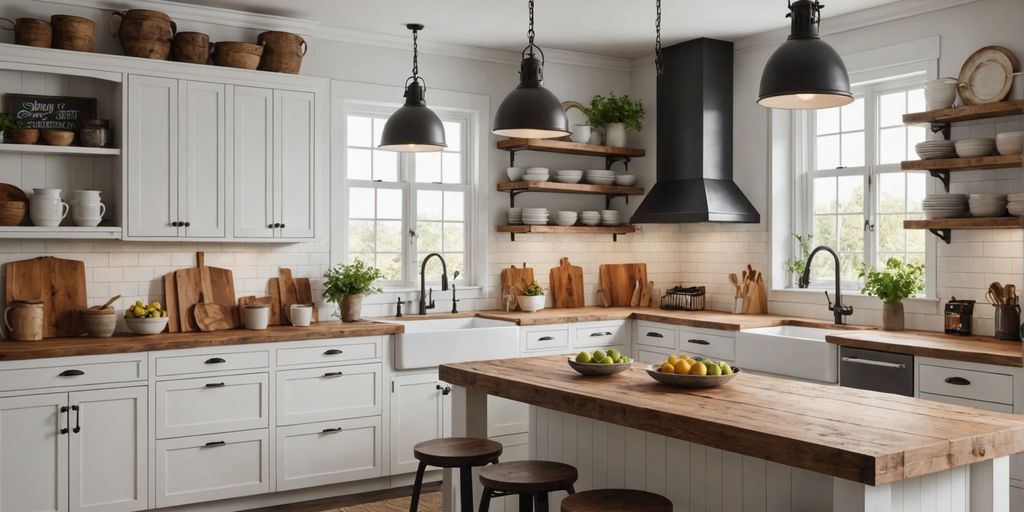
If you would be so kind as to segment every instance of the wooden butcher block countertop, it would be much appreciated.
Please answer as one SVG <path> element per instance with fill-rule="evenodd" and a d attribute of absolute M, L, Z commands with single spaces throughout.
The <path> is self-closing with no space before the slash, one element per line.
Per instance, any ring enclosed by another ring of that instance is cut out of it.
<path fill-rule="evenodd" d="M 920 331 L 852 331 L 825 337 L 829 343 L 856 348 L 906 354 L 918 356 L 996 365 L 1019 367 L 1024 366 L 1024 353 L 1020 342 L 995 340 L 993 337 L 948 335 L 944 333 Z"/>
<path fill-rule="evenodd" d="M 771 315 L 742 315 L 713 311 L 673 311 L 653 308 L 611 307 L 585 307 L 579 308 L 545 309 L 534 313 L 518 312 L 484 311 L 477 313 L 478 317 L 500 320 L 512 321 L 524 326 L 566 323 L 634 319 L 686 326 L 732 331 L 761 327 L 799 324 L 803 325 L 824 326 L 829 325 L 821 321 Z"/>
<path fill-rule="evenodd" d="M 870 485 L 880 485 L 930 474 L 1024 451 L 1024 417 L 992 412 L 888 394 L 741 373 L 728 384 L 717 388 L 679 389 L 658 384 L 648 376 L 640 363 L 623 373 L 608 377 L 582 377 L 567 365 L 565 356 L 538 357 L 442 365 L 439 379 L 467 389 L 784 464 Z"/>
<path fill-rule="evenodd" d="M 0 361 L 90 355 L 156 351 L 243 344 L 250 344 L 396 334 L 404 331 L 401 325 L 363 321 L 351 323 L 343 323 L 339 321 L 317 322 L 308 327 L 276 326 L 261 330 L 229 330 L 210 332 L 180 333 L 165 333 L 148 336 L 126 334 L 105 338 L 76 337 L 72 338 L 53 338 L 29 342 L 7 341 L 0 342 Z"/>

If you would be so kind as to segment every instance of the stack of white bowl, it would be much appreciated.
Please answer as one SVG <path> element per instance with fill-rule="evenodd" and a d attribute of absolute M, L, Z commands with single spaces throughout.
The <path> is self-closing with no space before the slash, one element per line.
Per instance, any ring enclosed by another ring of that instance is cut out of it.
<path fill-rule="evenodd" d="M 971 194 L 969 201 L 970 211 L 973 217 L 999 217 L 1007 214 L 1008 198 L 1006 194 Z"/>
<path fill-rule="evenodd" d="M 1014 216 L 1024 216 L 1024 193 L 1017 193 L 1015 194 L 1009 194 L 1007 197 L 1008 200 L 1007 209 L 1010 214 Z"/>
<path fill-rule="evenodd" d="M 986 138 L 978 138 L 976 139 L 969 139 L 958 141 L 955 144 L 957 155 L 963 158 L 970 158 L 987 156 L 993 154 L 996 148 L 996 143 L 994 139 Z"/>
<path fill-rule="evenodd" d="M 545 225 L 548 223 L 549 213 L 547 208 L 523 208 L 523 223 L 529 225 Z"/>
<path fill-rule="evenodd" d="M 549 169 L 541 167 L 532 167 L 527 169 L 524 176 L 524 180 L 529 181 L 547 181 L 549 178 Z"/>
<path fill-rule="evenodd" d="M 587 226 L 598 226 L 601 222 L 601 216 L 600 212 L 596 211 L 583 211 L 580 215 L 580 219 L 582 223 Z"/>
<path fill-rule="evenodd" d="M 584 172 L 581 170 L 556 170 L 554 180 L 561 183 L 579 183 L 582 179 Z"/>
<path fill-rule="evenodd" d="M 636 175 L 623 174 L 615 176 L 615 184 L 621 186 L 632 186 L 636 184 L 637 180 Z"/>
<path fill-rule="evenodd" d="M 523 224 L 523 208 L 509 208 L 508 213 L 507 219 L 509 225 L 519 225 Z"/>
<path fill-rule="evenodd" d="M 915 145 L 915 150 L 918 156 L 922 159 L 934 159 L 955 158 L 957 155 L 955 142 L 946 140 L 935 140 L 922 142 Z"/>
<path fill-rule="evenodd" d="M 962 217 L 966 216 L 969 210 L 967 196 L 962 194 L 928 194 L 923 201 L 923 208 L 926 219 L 933 219 Z"/>
<path fill-rule="evenodd" d="M 524 175 L 525 169 L 521 167 L 507 167 L 507 176 L 511 182 L 516 182 L 521 180 Z"/>
<path fill-rule="evenodd" d="M 1024 153 L 1024 131 L 1015 131 L 1013 132 L 1006 132 L 997 134 L 996 139 L 996 147 L 1000 155 L 1014 155 Z"/>
<path fill-rule="evenodd" d="M 601 210 L 600 212 L 601 224 L 607 226 L 617 226 L 621 224 L 618 210 Z"/>
<path fill-rule="evenodd" d="M 928 111 L 950 108 L 954 105 L 957 94 L 957 79 L 951 78 L 942 78 L 935 80 L 929 80 L 924 83 L 925 93 L 925 104 Z"/>
<path fill-rule="evenodd" d="M 573 211 L 557 211 L 555 219 L 555 224 L 562 226 L 572 226 L 576 224 L 578 217 L 577 212 Z"/>
<path fill-rule="evenodd" d="M 615 180 L 615 171 L 609 170 L 586 170 L 586 181 L 593 184 L 608 185 L 614 184 Z"/>

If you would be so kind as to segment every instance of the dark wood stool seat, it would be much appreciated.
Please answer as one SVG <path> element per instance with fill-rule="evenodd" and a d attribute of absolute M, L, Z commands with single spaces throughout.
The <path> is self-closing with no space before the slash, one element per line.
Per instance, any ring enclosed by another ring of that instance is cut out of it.
<path fill-rule="evenodd" d="M 579 477 L 576 467 L 557 462 L 532 460 L 500 463 L 482 468 L 479 477 L 484 489 L 480 505 L 480 512 L 488 512 L 491 498 L 518 494 L 520 512 L 548 512 L 548 492 L 565 491 L 571 495 L 575 493 L 574 484 Z"/>
<path fill-rule="evenodd" d="M 416 444 L 414 448 L 414 457 L 427 465 L 444 468 L 453 468 L 467 466 L 483 466 L 497 460 L 503 451 L 503 447 L 500 443 L 488 439 L 470 438 L 441 438 L 426 441 Z"/>
<path fill-rule="evenodd" d="M 561 512 L 672 512 L 673 506 L 670 500 L 662 496 L 645 491 L 622 489 L 604 489 L 581 492 L 565 498 L 561 503 Z"/>

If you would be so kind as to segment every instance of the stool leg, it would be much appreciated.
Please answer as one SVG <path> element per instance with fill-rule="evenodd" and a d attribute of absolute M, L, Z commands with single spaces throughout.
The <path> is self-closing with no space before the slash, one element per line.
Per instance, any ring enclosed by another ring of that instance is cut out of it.
<path fill-rule="evenodd" d="M 461 512 L 473 512 L 473 494 L 472 471 L 472 466 L 463 466 L 458 469 L 460 469 L 460 480 L 461 494 L 460 498 L 461 504 Z"/>
<path fill-rule="evenodd" d="M 416 474 L 410 506 L 410 512 L 417 512 L 419 499 L 420 497 L 422 484 L 426 466 L 425 462 L 420 462 Z"/>
<path fill-rule="evenodd" d="M 566 490 L 569 495 L 572 495 L 576 493 L 575 488 L 574 490 L 574 485 L 570 485 Z"/>
<path fill-rule="evenodd" d="M 534 494 L 534 508 L 535 512 L 549 512 L 548 501 L 548 492 L 539 492 Z"/>
<path fill-rule="evenodd" d="M 527 493 L 523 493 L 518 495 L 519 508 L 519 512 L 533 512 L 533 498 L 531 494 Z"/>
<path fill-rule="evenodd" d="M 492 492 L 490 488 L 484 487 L 481 500 L 479 507 L 479 512 L 489 512 L 490 503 L 492 496 Z"/>

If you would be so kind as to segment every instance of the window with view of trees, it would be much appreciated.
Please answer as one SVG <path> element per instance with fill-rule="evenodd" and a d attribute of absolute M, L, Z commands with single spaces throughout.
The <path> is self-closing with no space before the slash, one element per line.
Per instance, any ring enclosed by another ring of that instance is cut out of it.
<path fill-rule="evenodd" d="M 471 197 L 466 161 L 465 140 L 467 119 L 442 116 L 448 147 L 442 152 L 404 154 L 377 149 L 382 131 L 390 112 L 368 111 L 346 115 L 346 169 L 348 196 L 348 220 L 347 255 L 349 261 L 359 260 L 382 269 L 385 282 L 395 285 L 411 285 L 417 280 L 419 271 L 418 263 L 430 252 L 441 252 L 447 263 L 449 276 L 459 270 L 461 280 L 469 275 L 467 252 L 467 235 L 469 231 L 466 213 Z M 441 272 L 440 262 L 433 258 L 427 267 L 427 277 L 439 279 Z"/>
<path fill-rule="evenodd" d="M 800 217 L 805 231 L 814 234 L 813 245 L 828 245 L 840 253 L 843 288 L 860 289 L 858 274 L 862 264 L 880 265 L 889 257 L 922 264 L 927 260 L 925 230 L 903 230 L 903 220 L 923 218 L 922 202 L 926 193 L 928 175 L 923 172 L 904 172 L 900 170 L 900 161 L 916 158 L 914 145 L 926 139 L 926 128 L 922 126 L 905 126 L 902 122 L 903 113 L 924 111 L 924 94 L 919 85 L 898 87 L 891 82 L 880 81 L 866 87 L 855 88 L 855 103 L 842 107 L 816 111 L 808 114 L 810 158 L 803 178 L 807 195 Z M 812 286 L 830 285 L 834 277 L 833 262 L 828 258 L 816 258 L 811 270 Z"/>

